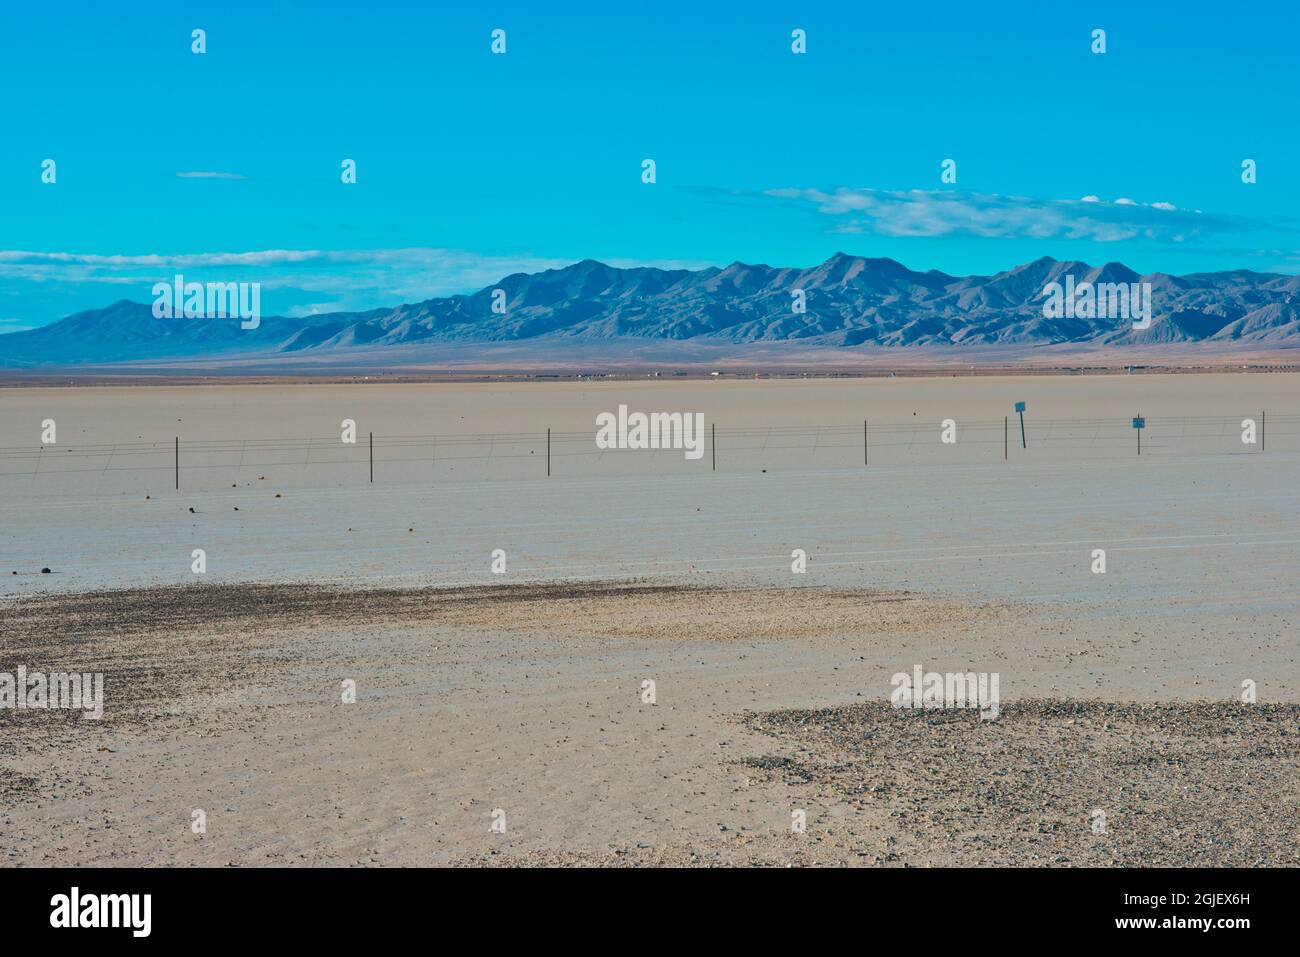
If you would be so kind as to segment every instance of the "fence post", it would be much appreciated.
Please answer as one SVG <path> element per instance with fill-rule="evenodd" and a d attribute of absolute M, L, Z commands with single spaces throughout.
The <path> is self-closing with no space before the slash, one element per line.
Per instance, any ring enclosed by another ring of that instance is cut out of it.
<path fill-rule="evenodd" d="M 373 433 L 372 430 L 369 434 L 369 482 L 373 484 L 374 464 L 374 456 L 373 452 L 374 448 L 373 443 Z"/>
<path fill-rule="evenodd" d="M 548 426 L 547 431 L 547 476 L 551 477 L 551 430 Z"/>
<path fill-rule="evenodd" d="M 711 446 L 712 444 L 712 470 L 716 472 L 716 423 L 711 423 L 712 437 Z"/>
<path fill-rule="evenodd" d="M 863 428 L 864 452 L 864 466 L 869 465 L 868 454 L 868 421 L 864 419 Z"/>
<path fill-rule="evenodd" d="M 178 435 L 175 439 L 175 486 L 176 490 L 179 490 L 179 439 Z"/>
<path fill-rule="evenodd" d="M 1262 453 L 1265 449 L 1265 437 L 1266 413 L 1261 411 L 1260 443 Z"/>
<path fill-rule="evenodd" d="M 1008 460 L 1009 446 L 1009 416 L 1004 416 L 1004 461 Z"/>

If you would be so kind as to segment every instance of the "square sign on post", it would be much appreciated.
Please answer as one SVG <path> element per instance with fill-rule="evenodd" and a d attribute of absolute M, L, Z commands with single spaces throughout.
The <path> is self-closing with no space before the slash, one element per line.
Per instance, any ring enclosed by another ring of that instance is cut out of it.
<path fill-rule="evenodd" d="M 1025 433 L 1024 418 L 1024 413 L 1026 410 L 1026 403 L 1022 401 L 1016 401 L 1013 409 L 1018 413 L 1022 437 L 1022 448 L 1027 448 Z"/>
<path fill-rule="evenodd" d="M 1141 451 L 1141 430 L 1145 428 L 1145 418 L 1141 416 L 1137 416 L 1132 419 L 1132 428 L 1136 430 L 1137 438 L 1137 453 L 1140 457 Z"/>

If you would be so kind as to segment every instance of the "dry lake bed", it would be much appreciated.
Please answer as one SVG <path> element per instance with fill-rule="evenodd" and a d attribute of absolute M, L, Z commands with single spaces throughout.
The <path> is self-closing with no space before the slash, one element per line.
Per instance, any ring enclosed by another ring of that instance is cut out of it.
<path fill-rule="evenodd" d="M 1296 864 L 1300 690 L 1296 612 L 1300 591 L 1300 379 L 1291 374 L 1059 376 L 1055 377 L 0 388 L 0 672 L 103 674 L 103 717 L 43 706 L 0 708 L 0 862 L 9 865 L 90 864 L 867 864 Z M 596 448 L 596 416 L 619 410 L 702 414 L 701 452 Z M 892 708 L 896 677 L 921 671 L 997 677 L 999 713 L 983 722 L 976 708 Z"/>

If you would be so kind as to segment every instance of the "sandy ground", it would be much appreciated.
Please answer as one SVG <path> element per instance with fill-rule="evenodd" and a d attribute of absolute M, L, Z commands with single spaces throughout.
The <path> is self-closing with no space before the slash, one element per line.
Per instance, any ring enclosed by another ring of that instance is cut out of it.
<path fill-rule="evenodd" d="M 1300 711 L 1295 705 L 1009 704 L 994 723 L 970 711 L 900 712 L 880 701 L 919 642 L 939 668 L 1008 671 L 1028 657 L 1063 684 L 1082 669 L 1069 655 L 1048 649 L 1046 611 L 1009 604 L 966 605 L 913 595 L 800 588 L 747 590 L 612 582 L 608 584 L 351 591 L 295 586 L 190 586 L 25 599 L 5 607 L 3 655 L 107 674 L 105 717 L 96 723 L 58 710 L 13 712 L 3 724 L 3 855 L 6 864 L 782 864 L 1295 864 Z M 792 699 L 845 702 L 827 709 L 769 709 Z M 1091 833 L 1094 810 L 1107 812 L 1107 834 Z M 206 811 L 206 833 L 189 830 L 193 810 Z M 803 810 L 808 830 L 790 834 L 791 813 Z M 356 703 L 342 701 L 343 680 L 356 681 Z M 504 812 L 505 834 L 489 830 L 496 810 Z M 655 682 L 653 704 L 642 699 L 645 680 Z"/>
<path fill-rule="evenodd" d="M 71 469 L 0 475 L 0 669 L 104 671 L 105 719 L 96 723 L 62 711 L 0 711 L 0 860 L 6 864 L 1043 864 L 1295 863 L 1300 662 L 1295 627 L 1300 520 L 1297 378 L 1273 375 L 652 384 L 5 390 L 0 447 L 27 447 L 49 416 L 69 443 L 152 441 L 181 425 L 197 436 L 327 434 L 345 414 L 385 435 L 553 429 L 578 435 L 598 410 L 700 408 L 709 420 L 793 426 L 863 418 L 917 426 L 881 435 L 864 469 L 859 437 L 763 438 L 718 463 L 595 452 L 575 439 L 548 481 L 525 440 L 508 455 L 388 462 L 370 485 L 360 462 L 212 462 L 172 486 L 171 466 Z M 914 666 L 1001 674 L 1002 718 L 980 725 L 969 712 L 900 712 L 887 708 L 891 675 Z M 1015 398 L 1043 420 L 1095 415 L 1109 424 L 1041 429 L 1003 462 L 1001 416 Z M 1233 421 L 1257 408 L 1276 418 L 1266 452 L 1242 446 Z M 1153 423 L 1139 460 L 1122 416 L 1140 411 Z M 947 411 L 963 423 L 957 448 L 939 446 L 937 425 Z M 208 573 L 191 573 L 192 549 L 207 551 Z M 807 551 L 807 573 L 791 573 L 792 549 Z M 1239 704 L 1245 680 L 1257 684 L 1258 705 Z M 1107 550 L 1106 574 L 1091 573 L 1094 548 Z M 807 832 L 790 833 L 792 810 L 806 811 Z M 190 831 L 196 808 L 207 812 L 206 834 Z M 495 548 L 508 555 L 505 575 L 490 569 Z M 1106 834 L 1091 832 L 1094 810 L 1107 813 Z M 356 681 L 356 703 L 341 701 L 343 681 Z M 506 833 L 489 829 L 499 808 Z"/>

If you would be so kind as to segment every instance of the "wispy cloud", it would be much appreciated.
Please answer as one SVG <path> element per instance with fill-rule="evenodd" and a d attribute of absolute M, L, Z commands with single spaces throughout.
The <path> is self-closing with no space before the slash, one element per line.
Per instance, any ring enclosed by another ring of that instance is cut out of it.
<path fill-rule="evenodd" d="M 1139 238 L 1177 244 L 1212 234 L 1283 229 L 1287 224 L 1178 208 L 1165 200 L 1146 203 L 1122 196 L 1109 201 L 1093 194 L 1077 199 L 1047 199 L 946 190 L 887 190 L 848 188 L 830 190 L 793 188 L 765 190 L 761 195 L 769 199 L 805 206 L 834 219 L 833 232 L 870 233 L 893 237 L 973 236 L 982 238 L 1090 240 L 1107 243 Z"/>
<path fill-rule="evenodd" d="M 371 308 L 477 291 L 513 273 L 532 273 L 570 265 L 574 260 L 532 255 L 483 255 L 461 250 L 434 248 L 396 248 L 359 250 L 302 250 L 288 249 L 170 254 L 105 254 L 0 250 L 0 291 L 12 292 L 17 300 L 42 297 L 50 290 L 74 291 L 90 305 L 103 305 L 106 296 L 150 302 L 152 285 L 182 272 L 191 281 L 257 281 L 262 285 L 265 309 L 292 315 Z M 659 266 L 663 268 L 700 268 L 708 263 L 673 261 L 637 261 L 613 257 L 604 261 L 613 266 Z"/>
<path fill-rule="evenodd" d="M 176 177 L 190 179 L 211 179 L 234 180 L 243 180 L 247 178 L 241 174 L 225 172 L 207 171 L 182 171 L 176 173 Z"/>
<path fill-rule="evenodd" d="M 143 286 L 145 295 L 152 282 L 169 279 L 174 272 L 191 271 L 197 281 L 209 276 L 214 281 L 257 280 L 266 288 L 305 289 L 332 296 L 362 287 L 383 298 L 369 305 L 475 290 L 512 272 L 535 271 L 565 265 L 567 261 L 531 256 L 483 256 L 463 251 L 431 248 L 361 250 L 310 250 L 278 249 L 237 252 L 210 252 L 175 254 L 128 254 L 112 255 L 64 252 L 0 251 L 0 278 L 41 282 L 96 283 Z"/>

